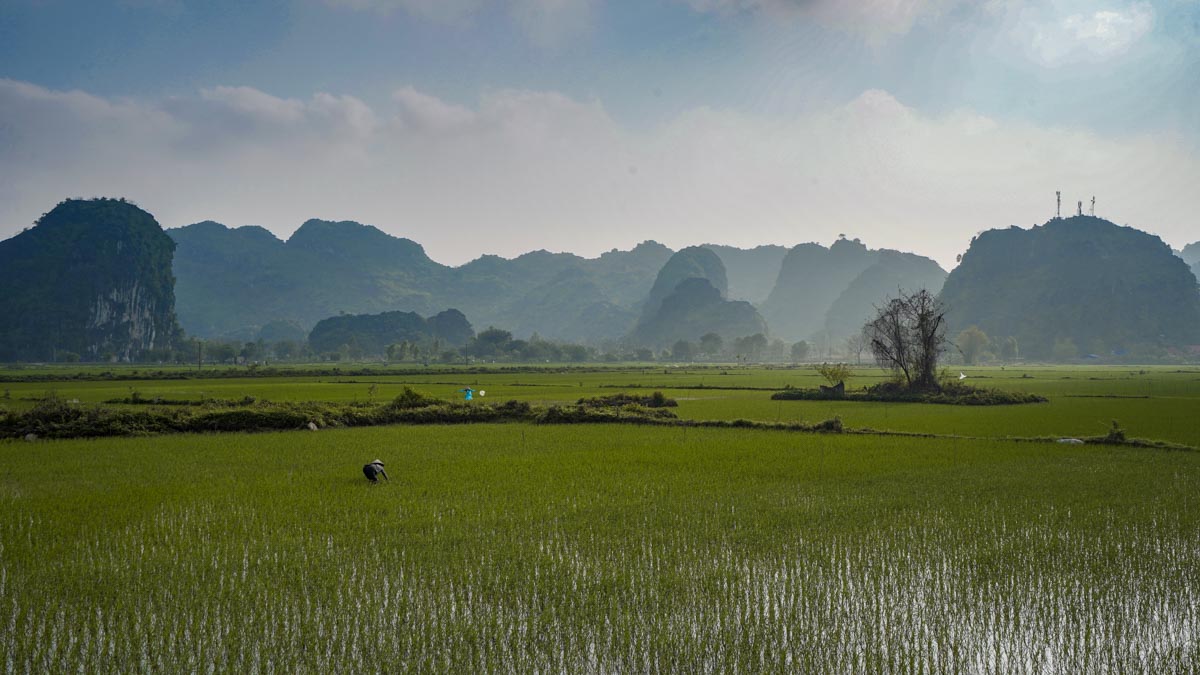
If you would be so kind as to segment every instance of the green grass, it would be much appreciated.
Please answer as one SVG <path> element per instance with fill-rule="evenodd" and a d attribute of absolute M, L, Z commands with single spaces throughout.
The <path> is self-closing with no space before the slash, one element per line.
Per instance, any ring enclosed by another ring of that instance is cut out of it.
<path fill-rule="evenodd" d="M 380 402 L 389 400 L 409 386 L 435 398 L 457 400 L 457 390 L 467 385 L 487 391 L 486 400 L 521 400 L 540 405 L 570 404 L 582 397 L 614 394 L 629 384 L 649 390 L 659 389 L 681 404 L 673 409 L 681 418 L 816 422 L 840 416 L 847 427 L 898 431 L 995 437 L 1034 436 L 1091 436 L 1105 433 L 1116 418 L 1132 437 L 1152 438 L 1200 448 L 1200 367 L 1044 366 L 960 369 L 969 374 L 968 382 L 984 387 L 1048 396 L 1050 403 L 976 408 L 910 404 L 825 401 L 773 401 L 770 394 L 786 385 L 814 388 L 821 380 L 811 368 L 770 368 L 627 366 L 607 368 L 580 368 L 559 367 L 481 374 L 443 368 L 424 374 L 329 377 L 293 377 L 126 381 L 0 382 L 0 394 L 8 390 L 9 399 L 0 398 L 0 406 L 18 410 L 34 406 L 33 399 L 52 389 L 65 398 L 92 404 L 127 397 L 135 390 L 146 398 L 189 399 L 211 398 L 237 400 L 247 396 L 274 401 Z M 861 368 L 848 384 L 852 389 L 880 381 L 886 376 L 881 370 Z M 684 389 L 701 386 L 721 389 Z"/>
<path fill-rule="evenodd" d="M 1045 395 L 1049 403 L 991 407 L 769 400 L 774 389 L 819 383 L 811 369 L 625 367 L 470 373 L 452 369 L 348 377 L 310 376 L 122 381 L 0 382 L 0 408 L 25 409 L 48 390 L 89 403 L 130 396 L 351 402 L 390 400 L 406 387 L 449 401 L 464 384 L 488 391 L 486 400 L 569 404 L 583 397 L 662 390 L 685 420 L 816 421 L 840 416 L 847 427 L 979 437 L 975 439 L 791 433 L 759 430 L 578 425 L 396 426 L 302 432 L 0 442 L 0 672 L 118 671 L 729 672 L 1181 672 L 1200 661 L 1200 452 L 1007 441 L 1005 437 L 1103 435 L 1116 418 L 1129 435 L 1200 447 L 1200 369 L 1105 367 L 964 368 L 974 385 Z M 360 466 L 377 456 L 387 462 L 391 484 L 367 486 Z M 884 373 L 864 370 L 848 383 L 851 389 L 882 380 Z"/>
<path fill-rule="evenodd" d="M 576 426 L 489 425 L 470 427 L 393 427 L 336 431 L 0 444 L 0 662 L 7 671 L 143 670 L 420 671 L 815 671 L 819 672 L 1089 670 L 1170 672 L 1197 662 L 1200 597 L 1200 453 L 984 441 L 802 435 L 757 431 Z M 387 463 L 392 483 L 368 487 L 358 471 L 377 455 Z"/>

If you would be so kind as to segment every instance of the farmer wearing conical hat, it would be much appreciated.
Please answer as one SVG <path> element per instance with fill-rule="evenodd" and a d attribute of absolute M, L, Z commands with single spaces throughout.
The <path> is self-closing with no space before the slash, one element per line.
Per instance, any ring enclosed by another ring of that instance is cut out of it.
<path fill-rule="evenodd" d="M 378 483 L 378 476 L 382 476 L 386 480 L 390 480 L 384 469 L 384 464 L 381 460 L 377 459 L 363 467 L 364 476 L 372 483 Z"/>

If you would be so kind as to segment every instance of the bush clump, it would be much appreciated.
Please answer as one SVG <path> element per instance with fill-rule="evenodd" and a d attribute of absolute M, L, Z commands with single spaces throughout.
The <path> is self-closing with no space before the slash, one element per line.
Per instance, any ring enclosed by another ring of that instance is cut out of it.
<path fill-rule="evenodd" d="M 647 396 L 641 396 L 624 392 L 603 396 L 579 399 L 576 404 L 587 408 L 620 407 L 631 405 L 636 405 L 648 408 L 678 407 L 677 401 L 667 397 L 660 391 L 656 391 Z"/>
<path fill-rule="evenodd" d="M 915 389 L 896 382 L 885 382 L 857 391 L 847 391 L 837 399 L 849 401 L 895 402 L 957 405 L 1006 405 L 1047 402 L 1046 398 L 1040 395 L 974 387 L 956 382 L 943 384 L 937 388 Z M 828 400 L 833 396 L 820 390 L 792 388 L 772 394 L 772 400 Z"/>
<path fill-rule="evenodd" d="M 403 391 L 394 398 L 387 406 L 394 410 L 404 410 L 444 404 L 445 402 L 418 392 L 406 386 Z"/>
<path fill-rule="evenodd" d="M 650 408 L 636 404 L 628 404 L 620 407 L 590 407 L 582 405 L 570 406 L 551 406 L 535 416 L 534 421 L 540 424 L 626 423 L 637 423 L 650 424 L 668 422 L 678 419 L 673 412 L 660 408 Z"/>

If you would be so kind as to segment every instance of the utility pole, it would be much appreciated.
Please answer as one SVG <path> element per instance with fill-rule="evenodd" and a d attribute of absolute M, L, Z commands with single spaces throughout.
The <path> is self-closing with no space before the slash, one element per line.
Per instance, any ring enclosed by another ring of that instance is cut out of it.
<path fill-rule="evenodd" d="M 1090 212 L 1090 214 L 1093 218 L 1095 215 L 1095 203 L 1096 199 L 1095 196 L 1092 196 L 1091 201 Z"/>
<path fill-rule="evenodd" d="M 1078 216 L 1082 216 L 1082 201 L 1078 201 L 1077 204 L 1077 210 L 1078 208 L 1077 214 Z"/>
<path fill-rule="evenodd" d="M 1056 191 L 1056 218 L 1061 218 L 1061 191 Z"/>

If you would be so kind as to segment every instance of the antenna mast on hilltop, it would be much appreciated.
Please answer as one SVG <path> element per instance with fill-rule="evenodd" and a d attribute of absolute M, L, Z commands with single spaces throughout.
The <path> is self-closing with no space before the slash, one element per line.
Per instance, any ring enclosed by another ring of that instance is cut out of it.
<path fill-rule="evenodd" d="M 1061 191 L 1056 191 L 1056 200 L 1057 204 L 1056 209 L 1056 218 L 1061 218 Z"/>
<path fill-rule="evenodd" d="M 1090 215 L 1093 217 L 1095 216 L 1095 203 L 1096 199 L 1094 195 L 1091 199 Z"/>

